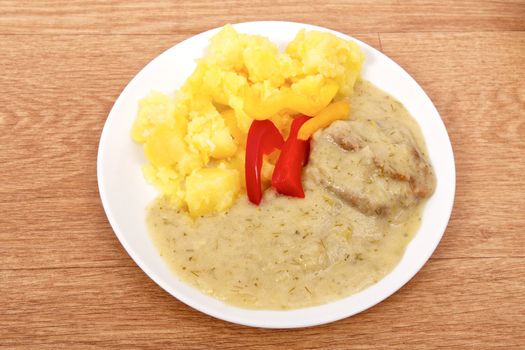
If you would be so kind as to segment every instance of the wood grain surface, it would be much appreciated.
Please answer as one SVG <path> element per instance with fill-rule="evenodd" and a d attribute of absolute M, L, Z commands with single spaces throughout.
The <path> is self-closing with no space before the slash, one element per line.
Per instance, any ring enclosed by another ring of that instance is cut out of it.
<path fill-rule="evenodd" d="M 313 349 L 424 348 L 517 349 L 525 347 L 525 54 L 525 1 L 516 1 L 305 1 L 101 1 L 0 1 L 0 348 L 11 349 L 167 348 L 174 349 Z M 137 267 L 118 242 L 107 221 L 99 199 L 96 176 L 96 154 L 101 130 L 111 106 L 128 81 L 150 60 L 169 47 L 194 34 L 227 23 L 270 19 L 298 21 L 326 26 L 357 37 L 384 52 L 398 62 L 423 86 L 445 121 L 454 149 L 457 171 L 456 203 L 445 236 L 434 255 L 415 278 L 390 298 L 359 315 L 324 326 L 294 330 L 255 329 L 226 323 L 195 311 L 164 292 Z"/>

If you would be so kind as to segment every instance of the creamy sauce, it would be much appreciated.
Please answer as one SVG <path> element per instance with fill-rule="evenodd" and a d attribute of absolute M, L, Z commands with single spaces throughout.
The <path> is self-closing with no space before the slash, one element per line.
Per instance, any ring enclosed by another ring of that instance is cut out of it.
<path fill-rule="evenodd" d="M 178 277 L 202 291 L 228 303 L 247 308 L 266 309 L 291 309 L 321 304 L 339 299 L 359 291 L 377 282 L 396 266 L 420 224 L 420 216 L 425 200 L 415 195 L 409 198 L 409 194 L 416 191 L 418 180 L 412 172 L 417 162 L 408 160 L 411 153 L 400 143 L 401 150 L 387 151 L 383 162 L 384 149 L 378 146 L 381 142 L 392 143 L 390 139 L 381 141 L 381 136 L 356 134 L 367 142 L 357 149 L 345 150 L 333 140 L 330 128 L 316 134 L 313 141 L 311 160 L 302 175 L 307 198 L 299 199 L 277 195 L 272 189 L 267 190 L 260 206 L 253 206 L 244 196 L 227 212 L 192 220 L 186 213 L 170 208 L 164 199 L 159 198 L 150 205 L 147 212 L 147 220 L 151 237 L 159 252 Z M 409 138 L 419 152 L 419 159 L 426 159 L 424 142 L 418 126 L 401 104 L 369 83 L 362 81 L 357 83 L 355 93 L 351 100 L 353 121 L 382 123 L 380 134 L 390 130 L 385 120 L 394 120 L 405 128 L 400 139 Z M 389 210 L 366 207 L 385 197 L 396 204 L 386 203 Z M 434 185 L 431 169 L 427 169 L 430 175 L 427 185 L 430 195 Z M 404 170 L 408 174 L 406 179 L 397 179 L 400 171 L 404 177 Z M 337 182 L 343 181 L 347 189 L 341 189 Z M 361 192 L 353 193 L 355 187 L 362 187 Z M 365 206 L 358 202 L 364 198 L 367 202 Z M 346 174 L 352 168 L 356 174 Z M 397 175 L 389 177 L 389 170 Z M 381 188 L 373 188 L 376 182 Z"/>

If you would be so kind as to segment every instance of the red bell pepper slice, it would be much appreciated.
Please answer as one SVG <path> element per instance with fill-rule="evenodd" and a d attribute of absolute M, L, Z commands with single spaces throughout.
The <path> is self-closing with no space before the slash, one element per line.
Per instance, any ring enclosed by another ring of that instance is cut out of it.
<path fill-rule="evenodd" d="M 310 148 L 309 140 L 300 140 L 297 138 L 300 127 L 311 117 L 305 116 L 300 116 L 293 120 L 288 138 L 282 148 L 281 153 L 275 167 L 272 177 L 272 185 L 279 193 L 290 196 L 302 198 L 305 197 L 301 179 L 302 167 L 307 164 Z"/>
<path fill-rule="evenodd" d="M 261 202 L 262 197 L 261 180 L 261 171 L 263 156 L 265 154 L 269 154 L 276 149 L 281 149 L 285 141 L 279 131 L 271 121 L 267 120 L 254 120 L 251 125 L 248 133 L 246 149 L 245 168 L 246 189 L 249 200 L 253 203 L 257 205 Z"/>

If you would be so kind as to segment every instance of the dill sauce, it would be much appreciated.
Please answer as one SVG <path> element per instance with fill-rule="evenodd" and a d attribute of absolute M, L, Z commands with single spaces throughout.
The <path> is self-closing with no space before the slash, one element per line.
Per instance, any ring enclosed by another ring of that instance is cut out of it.
<path fill-rule="evenodd" d="M 365 215 L 314 181 L 307 170 L 302 176 L 307 198 L 299 199 L 277 195 L 272 189 L 267 190 L 260 206 L 253 205 L 242 195 L 233 207 L 226 212 L 193 220 L 183 211 L 171 208 L 163 198 L 156 199 L 147 209 L 147 222 L 151 238 L 164 260 L 181 280 L 214 297 L 227 303 L 246 308 L 259 309 L 292 309 L 322 304 L 349 296 L 379 281 L 398 264 L 406 247 L 419 227 L 424 201 L 414 207 L 403 209 L 390 216 Z M 363 117 L 380 109 L 385 116 L 398 119 L 410 128 L 420 146 L 424 148 L 424 143 L 418 126 L 401 104 L 368 82 L 361 81 L 356 84 L 356 92 L 352 98 L 352 118 Z"/>

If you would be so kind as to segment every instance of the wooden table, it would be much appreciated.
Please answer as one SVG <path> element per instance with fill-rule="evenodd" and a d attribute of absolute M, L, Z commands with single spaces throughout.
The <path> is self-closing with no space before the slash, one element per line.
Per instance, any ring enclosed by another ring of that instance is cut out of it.
<path fill-rule="evenodd" d="M 525 1 L 336 1 L 226 1 L 219 4 L 200 1 L 0 1 L 0 346 L 7 349 L 110 348 L 252 348 L 408 348 L 523 348 L 525 341 L 525 57 Z M 100 133 L 112 104 L 129 80 L 152 58 L 183 39 L 225 23 L 272 19 L 296 21 L 326 26 L 354 36 L 379 49 L 402 65 L 426 90 L 444 119 L 454 147 L 457 170 L 457 196 L 450 224 L 440 246 L 421 272 L 396 294 L 364 313 L 332 324 L 300 330 L 276 330 L 254 329 L 223 322 L 195 311 L 164 292 L 137 267 L 118 242 L 101 207 L 96 181 L 96 155 Z"/>

